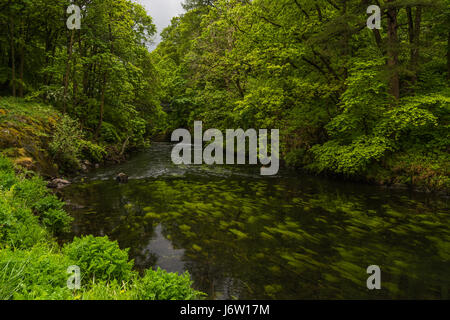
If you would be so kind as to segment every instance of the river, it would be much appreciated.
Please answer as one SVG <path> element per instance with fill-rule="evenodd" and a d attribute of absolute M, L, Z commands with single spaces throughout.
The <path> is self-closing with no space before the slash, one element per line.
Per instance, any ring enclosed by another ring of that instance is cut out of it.
<path fill-rule="evenodd" d="M 74 218 L 73 230 L 69 237 L 91 234 L 98 236 L 107 235 L 123 248 L 129 248 L 137 270 L 160 267 L 170 272 L 190 272 L 196 289 L 207 293 L 210 299 L 447 299 L 450 282 L 450 215 L 448 209 L 448 199 L 406 190 L 395 190 L 355 183 L 329 180 L 284 169 L 275 177 L 260 177 L 259 167 L 241 166 L 175 166 L 170 159 L 172 144 L 156 142 L 150 149 L 135 156 L 124 164 L 98 170 L 79 178 L 63 191 L 67 209 Z M 369 275 L 366 270 L 372 264 L 381 268 L 381 290 L 368 290 L 366 284 Z M 119 184 L 113 179 L 120 171 L 131 177 L 127 184 Z"/>

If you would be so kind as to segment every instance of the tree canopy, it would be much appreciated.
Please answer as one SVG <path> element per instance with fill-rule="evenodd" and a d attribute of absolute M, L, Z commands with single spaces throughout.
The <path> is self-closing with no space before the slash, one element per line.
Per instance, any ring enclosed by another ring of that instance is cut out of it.
<path fill-rule="evenodd" d="M 449 168 L 443 164 L 448 158 L 448 143 L 450 52 L 450 4 L 448 0 L 430 1 L 390 0 L 375 2 L 381 6 L 382 30 L 367 28 L 367 7 L 373 3 L 366 1 L 305 0 L 253 1 L 232 0 L 200 1 L 189 0 L 185 5 L 187 12 L 179 18 L 175 18 L 163 34 L 163 41 L 153 53 L 161 84 L 161 102 L 168 113 L 171 127 L 191 127 L 194 120 L 203 120 L 209 127 L 226 128 L 281 128 L 283 158 L 288 164 L 305 166 L 315 171 L 342 174 L 348 176 L 368 175 L 374 167 L 392 170 L 400 165 L 405 172 L 435 165 L 437 171 L 426 175 L 442 175 Z"/>

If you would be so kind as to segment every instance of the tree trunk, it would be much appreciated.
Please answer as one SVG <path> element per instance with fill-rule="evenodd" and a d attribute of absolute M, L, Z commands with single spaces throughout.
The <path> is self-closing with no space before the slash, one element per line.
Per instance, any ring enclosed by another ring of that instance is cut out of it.
<path fill-rule="evenodd" d="M 72 55 L 72 48 L 74 39 L 75 29 L 73 29 L 71 34 L 70 41 L 68 48 L 68 57 L 66 65 L 66 72 L 64 80 L 64 95 L 63 100 L 64 98 L 63 107 L 63 114 L 66 114 L 67 108 L 67 95 L 69 79 L 70 67 L 70 63 Z"/>
<path fill-rule="evenodd" d="M 103 121 L 104 107 L 105 95 L 107 80 L 107 71 L 105 71 L 103 77 L 103 82 L 101 95 L 100 112 L 100 117 L 98 125 L 96 130 L 95 137 L 94 139 L 97 140 L 100 134 L 101 129 Z"/>
<path fill-rule="evenodd" d="M 107 82 L 108 72 L 109 71 L 105 70 L 103 76 L 103 83 L 101 96 L 100 113 L 100 117 L 98 126 L 96 132 L 95 136 L 95 140 L 97 140 L 100 134 L 101 129 L 103 121 L 104 107 L 105 93 Z M 112 33 L 111 24 L 109 24 L 108 27 L 109 31 L 110 49 L 111 55 L 113 54 L 114 50 Z"/>
<path fill-rule="evenodd" d="M 347 79 L 348 75 L 348 58 L 350 55 L 350 41 L 349 26 L 346 20 L 345 23 L 345 29 L 343 35 L 343 54 L 345 58 L 345 64 L 343 68 L 344 79 Z M 344 0 L 342 6 L 342 16 L 346 16 L 347 14 L 347 0 Z"/>
<path fill-rule="evenodd" d="M 19 72 L 20 76 L 19 91 L 19 97 L 23 98 L 24 96 L 24 74 L 25 54 L 25 44 L 28 43 L 28 26 L 25 32 L 25 30 L 23 20 L 21 23 L 21 33 L 23 41 L 21 41 L 20 46 L 20 61 Z M 26 21 L 28 18 L 27 16 Z"/>
<path fill-rule="evenodd" d="M 412 82 L 413 86 L 417 81 L 418 75 L 418 68 L 420 53 L 420 38 L 422 15 L 422 9 L 419 5 L 416 9 L 414 21 L 411 7 L 407 8 L 409 38 L 411 48 L 411 52 L 410 63 L 413 74 L 412 78 Z"/>
<path fill-rule="evenodd" d="M 447 77 L 450 82 L 450 31 L 448 34 L 447 55 Z"/>
<path fill-rule="evenodd" d="M 24 96 L 24 63 L 25 59 L 24 48 L 24 44 L 21 44 L 20 53 L 20 64 L 19 71 L 20 75 L 19 92 L 19 97 L 23 98 Z"/>
<path fill-rule="evenodd" d="M 397 99 L 399 99 L 400 95 L 399 72 L 398 71 L 398 49 L 398 35 L 397 31 L 398 27 L 398 22 L 397 20 L 398 12 L 397 8 L 390 6 L 388 10 L 388 43 L 387 41 L 388 46 L 387 50 L 388 58 L 388 66 L 391 72 L 390 79 L 390 90 L 392 95 Z M 388 3 L 392 5 L 395 0 L 388 0 Z"/>
<path fill-rule="evenodd" d="M 11 58 L 12 78 L 12 91 L 13 97 L 16 97 L 16 78 L 15 59 L 15 46 L 14 41 L 15 43 L 14 34 L 14 21 L 12 17 L 10 19 L 10 38 L 11 54 Z"/>

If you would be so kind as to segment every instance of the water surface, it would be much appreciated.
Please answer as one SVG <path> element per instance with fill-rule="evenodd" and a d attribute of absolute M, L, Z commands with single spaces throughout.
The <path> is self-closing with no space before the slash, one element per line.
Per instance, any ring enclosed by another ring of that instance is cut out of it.
<path fill-rule="evenodd" d="M 118 242 L 122 248 L 128 248 L 138 270 L 160 267 L 171 272 L 189 271 L 194 281 L 195 288 L 207 293 L 210 299 L 448 299 L 448 289 L 450 285 L 450 218 L 447 199 L 403 190 L 391 190 L 361 184 L 333 181 L 283 170 L 275 177 L 260 177 L 259 167 L 195 166 L 175 166 L 170 160 L 171 144 L 158 143 L 124 164 L 99 170 L 82 178 L 64 191 L 68 210 L 75 219 L 72 235 L 107 235 Z M 371 291 L 366 288 L 367 268 L 370 264 L 380 266 L 382 273 L 382 290 Z M 129 184 L 117 184 L 113 178 L 120 172 L 126 172 L 130 177 Z"/>

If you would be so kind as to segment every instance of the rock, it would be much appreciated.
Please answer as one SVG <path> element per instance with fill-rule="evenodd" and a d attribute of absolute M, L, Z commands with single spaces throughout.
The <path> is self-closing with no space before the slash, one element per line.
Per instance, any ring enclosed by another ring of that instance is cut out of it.
<path fill-rule="evenodd" d="M 55 189 L 61 189 L 71 184 L 68 180 L 60 179 L 54 179 L 48 183 L 47 186 L 47 187 Z"/>
<path fill-rule="evenodd" d="M 127 183 L 128 181 L 128 177 L 127 175 L 123 173 L 119 173 L 116 177 L 116 181 L 120 183 Z"/>
<path fill-rule="evenodd" d="M 99 169 L 100 167 L 100 165 L 99 164 L 95 164 L 95 169 Z"/>
<path fill-rule="evenodd" d="M 85 173 L 87 173 L 89 171 L 88 167 L 84 164 L 81 165 L 81 170 Z"/>

